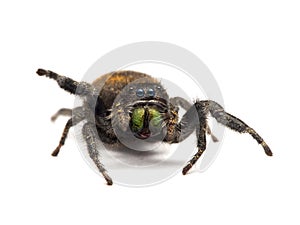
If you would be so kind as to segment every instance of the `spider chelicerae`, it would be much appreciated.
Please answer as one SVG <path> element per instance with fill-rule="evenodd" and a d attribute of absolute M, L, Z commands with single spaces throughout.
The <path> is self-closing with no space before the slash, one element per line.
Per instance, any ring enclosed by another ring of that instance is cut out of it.
<path fill-rule="evenodd" d="M 209 114 L 220 123 L 229 128 L 240 133 L 248 133 L 261 145 L 268 156 L 272 156 L 272 152 L 266 143 L 256 131 L 238 118 L 228 113 L 217 103 L 211 100 L 197 100 L 192 104 L 183 98 L 179 97 L 169 98 L 168 94 L 160 82 L 156 79 L 144 73 L 132 71 L 118 71 L 102 75 L 90 84 L 86 82 L 77 82 L 67 77 L 58 74 L 49 70 L 38 69 L 36 73 L 40 76 L 45 76 L 55 80 L 61 88 L 72 94 L 79 96 L 84 100 L 82 106 L 71 109 L 62 108 L 51 118 L 54 120 L 61 115 L 66 115 L 71 117 L 66 124 L 59 143 L 52 155 L 57 156 L 67 137 L 70 128 L 83 121 L 82 134 L 88 150 L 89 155 L 105 179 L 108 185 L 114 184 L 101 161 L 101 158 L 96 145 L 96 139 L 99 137 L 102 142 L 108 144 L 113 144 L 119 142 L 121 138 L 130 138 L 134 137 L 148 142 L 154 142 L 161 141 L 171 144 L 180 142 L 184 140 L 192 133 L 196 130 L 197 144 L 197 151 L 193 157 L 188 161 L 182 172 L 184 176 L 197 161 L 206 149 L 206 133 L 212 136 L 213 141 L 218 141 L 211 132 L 207 122 L 207 117 Z M 186 111 L 180 120 L 178 115 L 179 107 L 183 108 Z"/>

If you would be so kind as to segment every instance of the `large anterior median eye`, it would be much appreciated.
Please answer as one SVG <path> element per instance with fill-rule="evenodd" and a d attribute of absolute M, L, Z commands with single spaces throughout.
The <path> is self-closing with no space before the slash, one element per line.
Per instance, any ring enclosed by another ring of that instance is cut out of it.
<path fill-rule="evenodd" d="M 132 114 L 132 127 L 131 127 L 134 132 L 136 132 L 143 128 L 144 116 L 145 112 L 144 108 L 137 108 L 136 110 L 135 108 Z"/>
<path fill-rule="evenodd" d="M 145 93 L 143 89 L 140 88 L 136 90 L 136 95 L 139 97 L 143 97 Z"/>

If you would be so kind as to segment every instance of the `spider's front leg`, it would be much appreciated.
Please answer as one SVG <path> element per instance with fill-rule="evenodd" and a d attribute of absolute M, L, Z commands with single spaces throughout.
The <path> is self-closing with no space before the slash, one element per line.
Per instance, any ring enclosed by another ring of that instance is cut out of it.
<path fill-rule="evenodd" d="M 196 101 L 194 105 L 189 109 L 183 117 L 179 124 L 179 128 L 183 128 L 183 126 L 187 124 L 191 124 L 187 130 L 189 130 L 196 126 L 197 142 L 198 151 L 197 152 L 183 169 L 182 173 L 185 175 L 197 161 L 206 149 L 206 140 L 205 131 L 206 133 L 208 128 L 207 123 L 207 114 L 209 113 L 220 123 L 231 129 L 240 133 L 249 133 L 263 148 L 267 156 L 272 156 L 272 152 L 269 147 L 266 143 L 256 131 L 241 120 L 234 116 L 224 111 L 224 109 L 217 103 L 213 101 L 208 100 L 206 101 Z M 186 138 L 185 136 L 185 132 L 182 133 L 181 129 L 178 129 L 179 136 L 177 135 L 178 142 Z"/>
<path fill-rule="evenodd" d="M 194 105 L 190 105 L 189 109 L 186 109 L 189 103 L 185 104 L 186 113 L 183 116 L 181 120 L 178 124 L 174 124 L 171 119 L 168 124 L 168 132 L 164 140 L 166 142 L 170 143 L 170 144 L 174 143 L 178 143 L 185 140 L 192 133 L 196 130 L 197 140 L 197 146 L 198 150 L 196 154 L 192 158 L 184 168 L 182 172 L 185 175 L 190 169 L 197 161 L 206 149 L 206 133 L 210 132 L 207 122 L 207 114 L 208 110 L 202 102 L 198 101 Z M 172 100 L 171 104 L 171 108 L 177 105 L 183 106 L 181 104 L 176 104 L 175 100 L 182 100 L 178 98 Z"/>
<path fill-rule="evenodd" d="M 174 97 L 170 99 L 170 103 L 174 106 L 178 107 L 178 106 L 182 107 L 185 111 L 188 111 L 192 106 L 192 104 L 185 99 L 181 97 Z M 214 142 L 218 142 L 218 138 L 212 133 L 210 128 L 208 124 L 207 123 L 206 133 L 210 135 L 213 141 Z M 193 131 L 193 129 L 190 129 L 190 131 Z"/>
<path fill-rule="evenodd" d="M 244 122 L 238 118 L 224 111 L 224 109 L 217 103 L 213 101 L 203 101 L 203 102 L 207 107 L 208 108 L 210 113 L 217 121 L 218 122 L 231 129 L 240 133 L 247 133 L 251 135 L 257 142 L 259 144 L 263 147 L 264 150 L 266 155 L 271 156 L 273 155 L 272 151 L 263 139 L 254 129 L 250 127 Z"/>
<path fill-rule="evenodd" d="M 196 129 L 197 143 L 197 147 L 198 151 L 197 152 L 182 170 L 183 175 L 185 175 L 192 167 L 198 160 L 206 149 L 206 134 L 209 128 L 207 122 L 207 109 L 204 104 L 200 102 L 196 102 L 185 114 L 180 122 L 181 126 L 185 124 L 194 124 L 194 125 Z"/>
<path fill-rule="evenodd" d="M 69 93 L 74 94 L 81 96 L 93 96 L 97 98 L 99 91 L 96 90 L 91 84 L 84 82 L 79 82 L 75 81 L 72 79 L 58 74 L 52 71 L 43 69 L 38 69 L 36 73 L 40 76 L 45 76 L 56 81 L 61 88 L 69 92 Z"/>
<path fill-rule="evenodd" d="M 112 185 L 113 183 L 112 179 L 110 177 L 107 173 L 106 170 L 103 165 L 100 161 L 100 157 L 96 144 L 97 131 L 95 129 L 95 125 L 89 122 L 85 124 L 84 123 L 82 130 L 82 134 L 84 138 L 87 145 L 88 152 L 90 157 L 94 162 L 100 172 L 101 172 L 107 183 L 107 185 Z"/>

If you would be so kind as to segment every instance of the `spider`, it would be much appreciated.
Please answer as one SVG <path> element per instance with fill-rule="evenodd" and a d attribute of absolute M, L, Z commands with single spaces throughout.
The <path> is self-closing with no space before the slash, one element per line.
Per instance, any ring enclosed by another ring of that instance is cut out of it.
<path fill-rule="evenodd" d="M 196 130 L 197 144 L 197 151 L 182 170 L 183 176 L 187 173 L 202 155 L 206 148 L 206 134 L 211 134 L 213 141 L 218 141 L 211 132 L 207 122 L 207 117 L 209 114 L 221 124 L 231 129 L 240 133 L 248 133 L 261 145 L 268 156 L 272 156 L 272 152 L 266 143 L 256 131 L 238 118 L 228 113 L 217 103 L 211 100 L 197 100 L 192 104 L 183 98 L 179 97 L 170 98 L 161 83 L 156 79 L 146 74 L 133 71 L 118 71 L 106 74 L 98 78 L 90 84 L 86 82 L 77 82 L 67 77 L 58 74 L 49 70 L 38 69 L 36 73 L 40 76 L 45 76 L 55 80 L 61 88 L 70 93 L 81 97 L 84 100 L 82 106 L 71 109 L 62 108 L 50 119 L 54 120 L 61 115 L 66 115 L 72 117 L 67 121 L 58 145 L 51 156 L 57 156 L 67 137 L 70 127 L 77 125 L 80 121 L 85 121 L 82 130 L 82 135 L 85 141 L 89 155 L 105 179 L 108 185 L 114 184 L 101 161 L 101 158 L 95 143 L 98 136 L 103 143 L 110 144 L 120 142 L 120 138 L 127 138 L 133 136 L 138 139 L 151 142 L 162 141 L 170 144 L 182 142 L 192 133 Z M 180 121 L 178 115 L 179 107 L 183 108 L 186 112 L 182 117 Z"/>

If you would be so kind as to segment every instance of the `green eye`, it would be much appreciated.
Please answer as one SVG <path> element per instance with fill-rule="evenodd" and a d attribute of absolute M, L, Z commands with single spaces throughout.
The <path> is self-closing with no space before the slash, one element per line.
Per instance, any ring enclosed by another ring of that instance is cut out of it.
<path fill-rule="evenodd" d="M 160 126 L 162 119 L 161 115 L 159 111 L 155 109 L 149 109 L 150 119 L 150 124 L 155 127 L 156 127 Z"/>
<path fill-rule="evenodd" d="M 145 110 L 142 108 L 138 108 L 134 110 L 132 114 L 132 127 L 133 131 L 137 131 L 141 129 L 142 129 L 143 125 L 144 117 Z"/>

